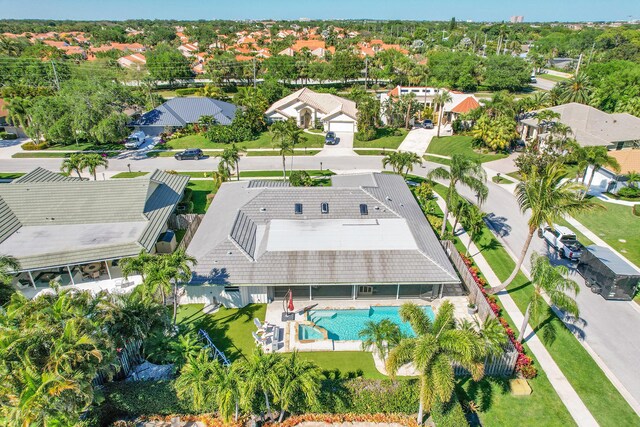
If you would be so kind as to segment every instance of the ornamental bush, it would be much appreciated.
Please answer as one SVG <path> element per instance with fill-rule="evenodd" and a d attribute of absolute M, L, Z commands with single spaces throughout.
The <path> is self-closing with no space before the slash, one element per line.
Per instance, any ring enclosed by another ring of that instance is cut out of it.
<path fill-rule="evenodd" d="M 1 132 L 0 133 L 0 140 L 13 140 L 17 139 L 17 134 L 3 131 Z"/>
<path fill-rule="evenodd" d="M 204 134 L 205 137 L 212 142 L 217 143 L 223 143 L 228 144 L 236 142 L 246 141 L 254 139 L 254 135 L 249 128 L 242 126 L 236 126 L 232 125 L 230 126 L 216 125 L 210 127 Z"/>
<path fill-rule="evenodd" d="M 640 188 L 634 187 L 624 187 L 619 190 L 617 194 L 621 197 L 632 198 L 640 198 Z"/>
<path fill-rule="evenodd" d="M 200 90 L 198 89 L 200 88 L 178 88 L 180 89 L 176 89 L 175 91 L 178 96 L 184 96 L 193 95 Z"/>
<path fill-rule="evenodd" d="M 461 427 L 469 425 L 466 418 L 463 410 L 455 394 L 450 401 L 446 403 L 437 402 L 432 406 L 431 416 L 434 422 L 437 427 Z"/>

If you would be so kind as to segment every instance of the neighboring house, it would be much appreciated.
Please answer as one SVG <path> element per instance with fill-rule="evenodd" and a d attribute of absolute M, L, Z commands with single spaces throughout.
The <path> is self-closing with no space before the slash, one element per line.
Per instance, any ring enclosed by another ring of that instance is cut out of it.
<path fill-rule="evenodd" d="M 611 168 L 605 167 L 598 169 L 595 173 L 590 190 L 597 192 L 610 192 L 616 194 L 620 189 L 629 185 L 627 175 L 632 172 L 640 173 L 640 150 L 634 149 L 619 150 L 609 151 L 609 156 L 615 158 L 619 164 L 620 170 L 616 171 Z M 590 165 L 586 170 L 584 177 L 585 183 L 589 182 L 593 169 Z"/>
<path fill-rule="evenodd" d="M 294 56 L 294 54 L 302 52 L 304 49 L 308 49 L 311 54 L 312 55 L 320 58 L 324 58 L 327 52 L 335 53 L 335 47 L 331 46 L 327 47 L 324 41 L 320 40 L 297 40 L 292 46 L 283 50 L 277 54 L 282 55 Z"/>
<path fill-rule="evenodd" d="M 287 120 L 293 117 L 301 128 L 312 128 L 321 123 L 324 131 L 347 132 L 357 132 L 357 110 L 355 102 L 332 94 L 315 92 L 307 88 L 303 88 L 272 104 L 264 115 L 271 121 Z"/>
<path fill-rule="evenodd" d="M 639 147 L 640 143 L 640 118 L 634 116 L 627 113 L 616 113 L 610 114 L 590 106 L 578 103 L 569 103 L 528 113 L 526 117 L 520 120 L 522 139 L 526 141 L 537 141 L 539 137 L 544 137 L 547 127 L 545 123 L 538 123 L 536 115 L 539 111 L 548 110 L 558 113 L 561 117 L 552 121 L 561 123 L 571 128 L 572 133 L 571 137 L 584 147 L 589 146 L 605 146 L 611 150 Z"/>
<path fill-rule="evenodd" d="M 430 107 L 436 112 L 437 108 L 434 104 L 435 95 L 447 89 L 433 87 L 421 86 L 400 86 L 398 85 L 386 93 L 380 95 L 380 100 L 382 104 L 389 99 L 397 98 L 406 95 L 413 94 L 418 102 Z M 456 120 L 461 114 L 465 114 L 480 106 L 479 100 L 473 95 L 455 91 L 449 91 L 452 100 L 444 104 L 444 109 L 443 122 L 446 123 Z M 383 121 L 386 125 L 386 118 L 383 113 Z"/>
<path fill-rule="evenodd" d="M 67 55 L 79 55 L 85 58 L 86 54 L 84 49 L 80 46 L 72 45 L 64 41 L 44 40 L 43 39 L 43 43 L 47 45 L 55 48 L 62 51 Z"/>
<path fill-rule="evenodd" d="M 122 67 L 132 69 L 141 70 L 146 64 L 146 57 L 142 54 L 137 53 L 125 56 L 118 59 L 117 61 Z"/>
<path fill-rule="evenodd" d="M 197 261 L 191 282 L 181 302 L 213 303 L 214 299 L 228 306 L 243 306 L 250 303 L 264 303 L 283 298 L 288 290 L 292 290 L 294 298 L 310 300 L 325 299 L 361 299 L 390 300 L 414 298 L 430 299 L 444 296 L 463 295 L 465 291 L 442 246 L 404 180 L 400 175 L 369 173 L 370 174 L 333 176 L 331 187 L 290 187 L 283 181 L 247 181 L 223 183 L 187 250 Z"/>
<path fill-rule="evenodd" d="M 159 135 L 167 129 L 173 130 L 183 127 L 188 124 L 196 124 L 202 116 L 213 116 L 217 123 L 223 125 L 229 125 L 235 117 L 237 108 L 235 105 L 219 100 L 203 97 L 177 97 L 169 100 L 155 109 L 143 114 L 141 118 L 134 122 L 135 130 L 140 130 L 148 135 L 155 136 Z"/>
<path fill-rule="evenodd" d="M 191 57 L 195 55 L 199 50 L 197 43 L 186 43 L 178 47 L 178 50 L 186 57 Z"/>
<path fill-rule="evenodd" d="M 97 291 L 114 286 L 114 280 L 123 276 L 117 262 L 122 258 L 136 256 L 142 251 L 154 253 L 160 236 L 167 231 L 168 219 L 181 199 L 190 177 L 165 173 L 158 170 L 142 177 L 93 181 L 88 181 L 38 168 L 8 184 L 0 184 L 0 253 L 15 257 L 20 264 L 20 271 L 15 272 L 14 285 L 30 298 L 49 286 L 51 279 L 62 285 Z"/>

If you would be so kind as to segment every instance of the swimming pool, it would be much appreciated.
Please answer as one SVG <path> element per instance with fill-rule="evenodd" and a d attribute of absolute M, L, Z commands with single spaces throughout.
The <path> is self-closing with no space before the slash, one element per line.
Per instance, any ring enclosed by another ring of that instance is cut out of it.
<path fill-rule="evenodd" d="M 307 313 L 307 319 L 316 325 L 327 330 L 329 339 L 338 340 L 360 340 L 359 332 L 365 328 L 365 324 L 369 321 L 377 322 L 387 318 L 400 326 L 401 331 L 412 337 L 414 334 L 409 324 L 401 321 L 399 314 L 400 307 L 382 306 L 373 306 L 367 309 L 349 309 L 327 310 L 312 310 Z M 430 306 L 421 306 L 426 313 L 432 320 L 434 317 L 434 312 Z M 313 339 L 311 336 L 307 335 L 309 339 Z"/>

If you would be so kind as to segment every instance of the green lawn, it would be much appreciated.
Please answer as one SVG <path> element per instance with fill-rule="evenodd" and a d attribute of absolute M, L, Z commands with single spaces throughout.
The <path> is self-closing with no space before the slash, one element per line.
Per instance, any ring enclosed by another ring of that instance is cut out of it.
<path fill-rule="evenodd" d="M 515 182 L 511 180 L 506 178 L 504 178 L 504 176 L 497 177 L 499 176 L 493 176 L 492 178 L 492 182 L 499 184 L 512 184 Z"/>
<path fill-rule="evenodd" d="M 54 151 L 28 151 L 18 152 L 12 155 L 12 158 L 64 158 L 68 157 L 74 153 L 68 152 L 63 152 L 52 150 Z M 116 156 L 120 154 L 120 152 L 110 151 L 105 153 L 110 157 Z"/>
<path fill-rule="evenodd" d="M 24 173 L 6 173 L 0 172 L 0 179 L 16 179 L 26 174 Z"/>
<path fill-rule="evenodd" d="M 332 352 L 301 352 L 299 353 L 302 358 L 313 361 L 325 371 L 340 371 L 342 377 L 353 376 L 361 376 L 365 378 L 380 379 L 388 378 L 379 372 L 374 365 L 372 354 L 368 352 L 350 352 L 334 351 Z"/>
<path fill-rule="evenodd" d="M 363 149 L 365 150 L 359 149 L 361 150 L 354 150 L 355 153 L 359 155 L 376 156 L 384 156 L 393 151 L 387 151 L 383 149 Z"/>
<path fill-rule="evenodd" d="M 425 160 L 431 162 L 437 163 L 445 165 L 450 165 L 450 160 L 445 158 L 437 157 L 432 155 L 426 154 L 424 157 Z"/>
<path fill-rule="evenodd" d="M 633 215 L 631 206 L 620 205 L 616 204 L 603 202 L 596 200 L 596 202 L 606 208 L 574 215 L 574 218 L 580 222 L 595 234 L 638 266 L 640 266 L 640 239 L 636 236 L 640 236 L 640 217 Z"/>
<path fill-rule="evenodd" d="M 269 151 L 248 151 L 246 155 L 251 157 L 256 156 L 281 156 L 277 150 L 271 150 Z M 312 156 L 317 154 L 322 150 L 310 149 L 308 150 L 295 150 L 293 156 Z M 287 158 L 291 156 L 291 154 L 287 154 Z"/>
<path fill-rule="evenodd" d="M 241 169 L 240 176 L 241 178 L 260 177 L 282 177 L 282 171 L 273 170 L 267 171 L 242 171 Z M 327 169 L 321 170 L 307 170 L 306 172 L 311 176 L 326 176 L 328 177 L 334 175 L 333 171 Z M 290 170 L 287 170 L 287 176 L 289 176 L 291 172 Z"/>
<path fill-rule="evenodd" d="M 171 140 L 166 142 L 165 146 L 169 149 L 183 149 L 190 148 L 213 149 L 223 149 L 229 147 L 229 144 L 215 143 L 211 142 L 201 135 L 191 135 Z M 262 132 L 256 140 L 240 142 L 235 144 L 239 147 L 246 148 L 272 148 L 273 144 L 271 140 L 271 136 L 269 132 Z M 313 135 L 306 133 L 302 136 L 306 137 L 306 141 L 297 145 L 298 148 L 321 148 L 324 144 L 324 138 L 323 134 Z"/>
<path fill-rule="evenodd" d="M 591 245 L 594 243 L 593 242 L 573 226 L 570 224 L 564 219 L 560 219 L 556 224 L 561 225 L 567 227 L 572 230 L 578 239 L 578 240 L 582 245 L 587 246 Z"/>
<path fill-rule="evenodd" d="M 111 177 L 113 178 L 111 179 L 126 178 L 133 178 L 146 175 L 150 172 L 121 172 Z"/>
<path fill-rule="evenodd" d="M 393 135 L 391 130 L 387 128 L 379 128 L 377 131 L 376 138 L 369 141 L 361 141 L 357 139 L 354 139 L 354 148 L 382 148 L 397 149 L 406 136 L 408 131 L 404 129 L 398 129 L 399 135 Z"/>
<path fill-rule="evenodd" d="M 218 190 L 215 187 L 213 180 L 194 180 L 189 182 L 188 187 L 193 190 L 192 201 L 194 205 L 193 213 L 204 214 L 208 208 L 209 204 L 207 200 L 207 195 Z"/>
<path fill-rule="evenodd" d="M 203 304 L 190 304 L 179 306 L 178 317 L 178 323 L 189 327 L 195 330 L 204 329 L 209 335 L 216 346 L 229 358 L 233 360 L 251 353 L 255 347 L 254 341 L 251 332 L 257 330 L 252 320 L 257 317 L 264 322 L 266 310 L 266 304 L 251 304 L 239 309 L 229 309 L 222 307 L 214 314 L 209 315 L 202 312 Z"/>
<path fill-rule="evenodd" d="M 472 142 L 473 138 L 469 136 L 459 135 L 453 135 L 455 136 L 439 137 L 441 138 L 434 137 L 429 144 L 427 149 L 427 153 L 443 155 L 449 157 L 455 154 L 463 154 L 468 156 L 481 162 L 486 162 L 496 160 L 507 157 L 507 154 L 490 152 L 484 153 L 474 149 L 472 146 Z"/>
<path fill-rule="evenodd" d="M 123 144 L 96 144 L 87 142 L 83 142 L 78 144 L 73 143 L 64 145 L 60 144 L 51 145 L 46 148 L 46 150 L 59 151 L 59 150 L 70 151 L 84 151 L 88 150 L 93 151 L 113 151 L 126 150 Z"/>
<path fill-rule="evenodd" d="M 539 74 L 535 76 L 537 77 L 535 78 L 541 78 L 547 80 L 549 80 L 555 82 L 561 82 L 568 81 L 569 79 L 564 77 L 558 76 L 551 74 Z"/>

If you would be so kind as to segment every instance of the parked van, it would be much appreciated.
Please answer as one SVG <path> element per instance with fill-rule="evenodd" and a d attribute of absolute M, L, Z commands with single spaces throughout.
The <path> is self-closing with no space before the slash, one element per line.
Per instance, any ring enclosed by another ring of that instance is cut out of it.
<path fill-rule="evenodd" d="M 125 148 L 132 149 L 136 149 L 140 147 L 144 142 L 146 137 L 145 133 L 141 131 L 136 131 L 130 135 L 125 143 Z"/>

